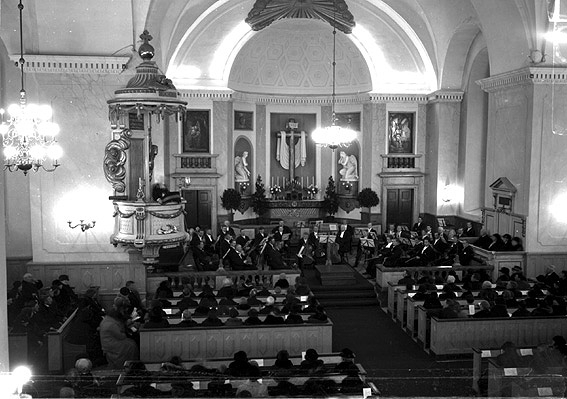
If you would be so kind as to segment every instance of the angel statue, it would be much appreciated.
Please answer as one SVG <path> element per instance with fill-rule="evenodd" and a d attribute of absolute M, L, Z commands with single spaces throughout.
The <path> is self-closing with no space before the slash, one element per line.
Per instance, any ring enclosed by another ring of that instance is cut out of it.
<path fill-rule="evenodd" d="M 340 181 L 358 181 L 358 164 L 357 159 L 355 155 L 348 155 L 343 151 L 341 151 L 340 154 L 339 164 L 343 166 L 338 173 L 341 175 Z"/>
<path fill-rule="evenodd" d="M 248 168 L 247 169 L 248 164 L 247 160 L 248 152 L 244 151 L 241 156 L 235 156 L 235 182 L 248 182 L 251 174 Z"/>

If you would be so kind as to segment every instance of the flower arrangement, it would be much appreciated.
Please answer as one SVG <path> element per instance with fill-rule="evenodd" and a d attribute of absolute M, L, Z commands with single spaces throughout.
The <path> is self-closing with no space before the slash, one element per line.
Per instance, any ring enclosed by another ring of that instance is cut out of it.
<path fill-rule="evenodd" d="M 350 191 L 351 190 L 353 186 L 351 182 L 345 181 L 346 182 L 342 182 L 342 184 L 343 188 L 347 191 Z"/>
<path fill-rule="evenodd" d="M 309 196 L 314 197 L 319 191 L 318 187 L 316 185 L 312 184 L 310 184 L 307 188 L 307 192 Z"/>
<path fill-rule="evenodd" d="M 270 187 L 270 192 L 272 195 L 276 195 L 282 192 L 282 188 L 281 186 L 276 184 Z"/>

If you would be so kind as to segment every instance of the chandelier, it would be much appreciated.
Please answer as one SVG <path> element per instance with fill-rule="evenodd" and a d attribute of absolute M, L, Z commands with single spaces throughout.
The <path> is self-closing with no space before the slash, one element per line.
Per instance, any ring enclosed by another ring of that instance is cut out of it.
<path fill-rule="evenodd" d="M 22 13 L 24 7 L 21 0 L 18 5 L 19 13 L 20 43 L 20 57 L 18 63 L 20 69 L 21 85 L 19 104 L 10 104 L 6 118 L 4 109 L 0 109 L 1 124 L 0 129 L 4 150 L 5 163 L 3 168 L 12 171 L 22 170 L 25 176 L 32 169 L 37 172 L 41 168 L 51 173 L 60 165 L 58 161 L 62 154 L 61 147 L 57 144 L 55 137 L 59 131 L 59 126 L 51 121 L 52 117 L 52 109 L 50 105 L 44 105 L 28 104 L 24 84 L 24 67 L 25 61 L 23 55 L 23 32 Z M 53 163 L 49 166 L 44 166 L 45 158 L 50 158 Z"/>
<path fill-rule="evenodd" d="M 335 112 L 336 88 L 336 35 L 337 31 L 336 26 L 336 0 L 334 0 L 333 5 L 333 48 L 332 71 L 332 106 L 331 125 L 326 127 L 318 127 L 312 134 L 312 138 L 317 145 L 328 147 L 334 150 L 340 146 L 348 146 L 351 142 L 357 138 L 357 133 L 349 128 L 339 126 L 337 123 L 338 120 Z"/>

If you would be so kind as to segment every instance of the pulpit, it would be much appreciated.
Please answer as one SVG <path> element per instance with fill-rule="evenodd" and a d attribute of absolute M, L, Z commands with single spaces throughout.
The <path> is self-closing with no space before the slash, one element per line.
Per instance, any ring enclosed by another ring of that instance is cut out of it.
<path fill-rule="evenodd" d="M 159 68 L 152 59 L 154 55 L 154 49 L 148 42 L 153 38 L 146 30 L 140 37 L 144 42 L 139 48 L 139 54 L 143 61 L 136 69 L 136 74 L 128 83 L 126 87 L 115 91 L 115 97 L 108 100 L 110 121 L 112 130 L 112 140 L 106 145 L 103 169 L 106 177 L 113 187 L 114 193 L 110 198 L 114 205 L 115 229 L 109 240 L 114 245 L 124 245 L 142 252 L 143 264 L 150 265 L 157 263 L 158 251 L 164 246 L 176 246 L 188 240 L 188 235 L 185 230 L 184 203 L 179 194 L 172 193 L 162 184 L 172 177 L 164 175 L 164 164 L 170 160 L 159 155 L 159 149 L 167 147 L 164 139 L 165 135 L 174 133 L 164 128 L 177 125 L 179 136 L 181 132 L 181 119 L 184 114 L 186 102 L 179 99 L 179 94 L 169 79 L 159 73 Z"/>

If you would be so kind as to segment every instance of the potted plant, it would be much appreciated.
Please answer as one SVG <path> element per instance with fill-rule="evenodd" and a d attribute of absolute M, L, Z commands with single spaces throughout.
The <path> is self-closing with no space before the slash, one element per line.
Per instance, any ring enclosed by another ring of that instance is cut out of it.
<path fill-rule="evenodd" d="M 338 210 L 339 206 L 339 201 L 334 180 L 332 176 L 330 176 L 328 182 L 325 192 L 324 198 L 322 206 L 325 211 L 329 216 L 332 219 L 334 215 Z"/>
<path fill-rule="evenodd" d="M 254 211 L 258 216 L 260 222 L 267 209 L 267 202 L 265 186 L 260 175 L 258 175 L 256 180 L 255 187 L 255 191 L 252 196 L 252 207 Z"/>
<path fill-rule="evenodd" d="M 375 206 L 379 205 L 379 199 L 377 193 L 370 188 L 363 188 L 359 193 L 357 199 L 359 203 L 362 208 L 367 208 L 367 212 L 362 211 L 363 222 L 368 223 L 370 219 L 371 208 Z"/>
<path fill-rule="evenodd" d="M 241 194 L 233 188 L 225 189 L 221 197 L 221 204 L 223 208 L 230 211 L 230 218 L 232 219 L 235 210 L 239 209 L 241 204 L 242 200 Z"/>

